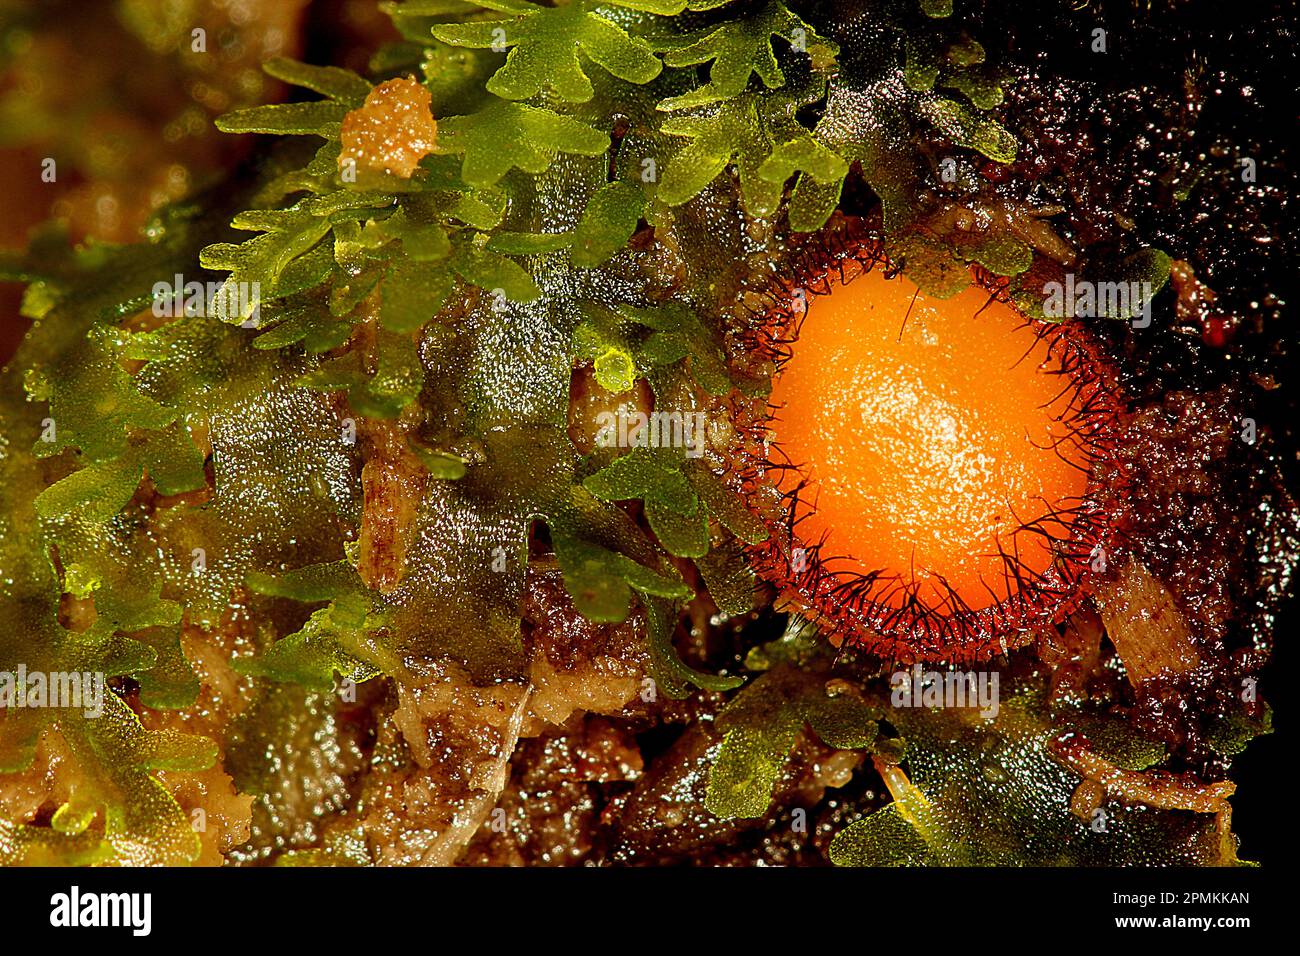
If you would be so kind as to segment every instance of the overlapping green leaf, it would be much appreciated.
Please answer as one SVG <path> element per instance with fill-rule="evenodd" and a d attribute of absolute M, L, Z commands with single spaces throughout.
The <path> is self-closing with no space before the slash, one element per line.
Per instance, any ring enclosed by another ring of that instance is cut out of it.
<path fill-rule="evenodd" d="M 551 7 L 515 0 L 483 0 L 482 7 L 513 15 L 508 19 L 479 21 L 433 26 L 434 37 L 451 44 L 476 48 L 510 49 L 504 65 L 487 83 L 487 90 L 508 100 L 530 99 L 546 88 L 575 103 L 590 100 L 594 92 L 579 53 L 611 74 L 634 83 L 647 83 L 658 75 L 663 66 L 644 39 L 633 37 L 598 11 L 596 4 L 582 0 Z"/>

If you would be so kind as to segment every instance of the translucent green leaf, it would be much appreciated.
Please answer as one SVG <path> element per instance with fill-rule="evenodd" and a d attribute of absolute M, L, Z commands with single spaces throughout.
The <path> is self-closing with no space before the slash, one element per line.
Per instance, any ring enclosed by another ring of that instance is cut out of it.
<path fill-rule="evenodd" d="M 710 513 L 725 527 L 739 538 L 751 544 L 757 544 L 767 539 L 769 535 L 766 527 L 745 504 L 739 493 L 728 486 L 701 461 L 697 459 L 686 462 L 683 470 L 694 491 L 701 499 Z"/>
<path fill-rule="evenodd" d="M 68 447 L 78 447 L 89 461 L 100 462 L 123 455 L 127 447 L 127 433 L 130 428 L 161 429 L 175 419 L 176 414 L 140 392 L 132 379 L 119 364 L 119 333 L 110 327 L 96 326 L 72 349 L 52 367 L 28 382 L 29 390 L 35 389 L 35 398 L 48 398 L 50 415 L 33 450 L 38 457 L 49 457 Z"/>
<path fill-rule="evenodd" d="M 367 631 L 378 624 L 369 615 L 369 601 L 360 595 L 339 598 L 314 613 L 300 630 L 277 641 L 260 657 L 237 659 L 237 670 L 279 681 L 296 683 L 310 689 L 325 691 L 333 689 L 336 672 L 345 678 L 360 683 L 380 675 L 383 671 L 374 655 L 374 647 L 366 642 Z"/>
<path fill-rule="evenodd" d="M 836 834 L 830 845 L 829 856 L 833 863 L 839 866 L 856 867 L 908 866 L 920 865 L 927 857 L 927 845 L 912 826 L 901 814 L 897 805 L 890 804 L 858 821 Z"/>
<path fill-rule="evenodd" d="M 918 232 L 908 234 L 898 241 L 892 250 L 896 258 L 902 264 L 905 274 L 925 292 L 933 297 L 943 299 L 959 294 L 970 286 L 970 274 L 967 264 L 948 243 Z"/>
<path fill-rule="evenodd" d="M 194 444 L 189 432 L 182 424 L 175 422 L 163 430 L 151 432 L 145 437 L 141 452 L 145 468 L 157 491 L 163 495 L 170 496 L 198 490 L 206 487 L 203 455 Z"/>
<path fill-rule="evenodd" d="M 263 70 L 271 76 L 297 86 L 303 87 L 345 104 L 351 108 L 361 107 L 372 88 L 371 84 L 350 70 L 329 66 L 314 66 L 283 57 L 274 57 L 263 64 Z"/>
<path fill-rule="evenodd" d="M 1162 741 L 1146 737 L 1129 723 L 1083 713 L 1062 715 L 1061 723 L 1086 738 L 1092 751 L 1118 767 L 1140 772 L 1163 763 L 1168 755 L 1167 745 Z"/>
<path fill-rule="evenodd" d="M 618 458 L 583 482 L 585 488 L 598 498 L 609 502 L 640 498 L 645 503 L 648 522 L 663 546 L 671 553 L 685 557 L 699 557 L 707 552 L 709 539 L 706 511 L 679 468 L 684 459 L 679 450 L 638 448 Z"/>
<path fill-rule="evenodd" d="M 418 445 L 411 444 L 412 449 L 428 472 L 430 478 L 441 480 L 458 480 L 466 475 L 468 468 L 468 462 L 466 458 L 451 452 L 428 449 Z"/>
<path fill-rule="evenodd" d="M 724 819 L 765 816 L 770 805 L 773 785 L 782 771 L 795 739 L 806 722 L 830 746 L 845 749 L 869 749 L 875 745 L 881 713 L 850 693 L 828 696 L 825 672 L 802 658 L 805 625 L 793 621 L 785 638 L 795 644 L 793 652 L 779 655 L 777 664 L 734 697 L 718 717 L 718 726 L 726 735 L 710 775 L 706 804 L 710 811 Z"/>
<path fill-rule="evenodd" d="M 263 285 L 272 288 L 293 259 L 314 247 L 330 230 L 330 224 L 326 218 L 316 214 L 310 200 L 305 200 L 288 210 L 297 214 L 291 219 L 282 220 L 274 232 L 267 232 L 239 245 L 220 243 L 206 247 L 200 254 L 200 263 L 204 268 L 229 271 L 230 275 L 223 287 L 243 294 L 219 296 L 218 317 L 231 323 L 241 323 L 251 317 L 260 304 Z M 232 299 L 237 307 L 230 308 Z"/>
<path fill-rule="evenodd" d="M 832 845 L 832 859 L 843 866 L 888 863 L 973 866 L 1004 865 L 1195 865 L 1235 863 L 1235 847 L 1214 815 L 1105 802 L 1104 829 L 1096 829 L 1097 818 L 1079 817 L 1072 809 L 1072 798 L 1082 778 L 1053 755 L 1053 743 L 1063 732 L 1046 709 L 1048 675 L 1033 672 L 1015 677 L 1002 670 L 996 712 L 982 715 L 972 708 L 891 707 L 888 720 L 905 738 L 908 746 L 901 765 L 905 774 L 890 781 L 894 803 L 839 835 Z M 1130 743 L 1121 747 L 1140 763 L 1147 758 Z M 1095 719 L 1129 723 L 1125 714 L 1096 715 Z M 873 819 L 881 813 L 897 816 L 897 820 Z M 897 825 L 900 821 L 912 829 L 911 837 Z"/>
<path fill-rule="evenodd" d="M 171 709 L 188 707 L 194 704 L 200 691 L 200 683 L 184 654 L 180 640 L 180 626 L 155 626 L 134 632 L 131 637 L 155 649 L 156 657 L 151 666 L 134 674 L 140 687 L 140 698 L 145 707 Z"/>
<path fill-rule="evenodd" d="M 1004 94 L 1000 84 L 989 78 L 973 72 L 963 72 L 941 81 L 943 87 L 956 90 L 966 96 L 979 110 L 992 110 L 1003 102 Z"/>
<path fill-rule="evenodd" d="M 325 391 L 346 390 L 352 411 L 361 415 L 389 419 L 397 417 L 418 395 L 423 385 L 424 372 L 414 339 L 381 328 L 376 337 L 377 362 L 373 375 L 362 367 L 360 353 L 350 352 L 322 363 L 316 368 L 298 378 L 295 385 Z"/>
<path fill-rule="evenodd" d="M 618 395 L 631 389 L 640 375 L 650 367 L 642 360 L 641 345 L 629 331 L 629 324 L 621 321 L 609 310 L 592 305 L 587 308 L 583 320 L 573 332 L 573 362 L 591 361 L 599 385 Z"/>
<path fill-rule="evenodd" d="M 1232 712 L 1215 722 L 1208 735 L 1208 739 L 1212 747 L 1221 754 L 1232 756 L 1244 751 L 1249 741 L 1258 736 L 1273 733 L 1273 709 L 1266 704 L 1261 715 L 1253 717 L 1242 711 Z M 1146 769 L 1142 765 L 1135 766 L 1129 765 L 1131 769 Z M 1150 759 L 1151 753 L 1142 753 L 1143 758 Z"/>
<path fill-rule="evenodd" d="M 353 323 L 332 316 L 326 302 L 318 300 L 299 303 L 291 307 L 265 307 L 262 312 L 263 325 L 270 328 L 253 339 L 253 348 L 261 350 L 278 349 L 291 344 L 300 343 L 307 352 L 315 354 L 331 350 L 343 344 L 352 335 Z"/>
<path fill-rule="evenodd" d="M 508 100 L 526 100 L 547 89 L 572 102 L 589 101 L 595 92 L 579 57 L 580 51 L 610 74 L 633 83 L 647 83 L 659 74 L 663 66 L 644 39 L 632 36 L 601 14 L 586 0 L 578 0 L 556 7 L 544 7 L 512 0 L 485 0 L 484 7 L 517 15 L 512 19 L 438 25 L 431 30 L 437 39 L 462 47 L 509 49 L 505 65 L 487 82 L 487 90 Z"/>
<path fill-rule="evenodd" d="M 575 608 L 587 619 L 596 622 L 617 622 L 627 619 L 631 597 L 630 589 L 617 563 L 620 556 L 602 547 L 575 539 L 553 535 L 557 559 L 563 573 L 565 586 L 573 600 Z"/>
<path fill-rule="evenodd" d="M 465 182 L 481 187 L 493 186 L 513 167 L 535 175 L 544 172 L 560 152 L 591 156 L 602 155 L 609 147 L 609 136 L 576 119 L 543 109 L 510 102 L 496 101 L 477 113 L 464 116 L 451 116 L 439 122 L 440 145 L 447 152 L 463 154 L 462 175 Z"/>
<path fill-rule="evenodd" d="M 684 598 L 691 594 L 690 588 L 679 578 L 674 580 L 603 546 L 553 531 L 553 538 L 557 559 L 564 576 L 564 583 L 580 613 L 594 622 L 619 622 L 626 619 L 631 598 L 630 589 L 661 597 Z"/>
<path fill-rule="evenodd" d="M 215 300 L 215 311 L 218 318 L 231 323 L 243 323 L 255 314 L 263 301 L 281 293 L 285 275 L 295 259 L 311 252 L 310 274 L 318 275 L 320 264 L 317 258 L 326 255 L 318 244 L 333 229 L 350 224 L 359 235 L 355 222 L 373 216 L 377 209 L 391 209 L 394 199 L 390 195 L 339 190 L 328 194 L 308 197 L 284 209 L 251 210 L 236 216 L 232 221 L 233 227 L 263 233 L 241 244 L 218 243 L 207 246 L 200 253 L 199 262 L 205 268 L 231 272 Z M 366 273 L 374 281 L 378 281 L 379 273 Z M 336 256 L 340 244 L 336 235 Z M 296 277 L 289 285 L 299 284 Z"/>
<path fill-rule="evenodd" d="M 252 107 L 236 110 L 219 117 L 216 121 L 217 128 L 228 133 L 256 133 L 286 135 L 316 135 L 334 139 L 339 135 L 342 120 L 348 111 L 347 104 L 330 100 L 302 103 L 291 103 Z"/>
<path fill-rule="evenodd" d="M 606 261 L 625 245 L 637 227 L 645 207 L 644 194 L 639 186 L 627 181 L 617 181 L 602 187 L 589 200 L 573 238 L 572 262 L 580 267 L 591 268 Z"/>
<path fill-rule="evenodd" d="M 706 512 L 698 499 L 691 497 L 688 508 L 684 508 L 680 502 L 668 503 L 653 497 L 646 504 L 646 517 L 651 528 L 665 549 L 676 556 L 697 558 L 707 553 L 709 546 L 709 531 Z"/>
<path fill-rule="evenodd" d="M 1124 259 L 1114 281 L 1124 282 L 1149 287 L 1152 296 L 1160 291 L 1168 283 L 1171 273 L 1172 260 L 1164 251 L 1154 248 L 1144 248 Z M 1149 305 L 1149 298 L 1144 302 L 1134 302 L 1127 313 L 1114 316 L 1125 319 L 1131 319 L 1139 315 L 1145 305 Z"/>
<path fill-rule="evenodd" d="M 766 155 L 766 144 L 757 123 L 757 114 L 749 100 L 743 105 L 749 109 L 718 109 L 710 116 L 674 117 L 661 124 L 661 130 L 668 135 L 686 137 L 691 141 L 674 158 L 664 171 L 657 195 L 667 205 L 680 205 L 699 193 L 722 173 L 735 155 L 757 150 Z"/>
<path fill-rule="evenodd" d="M 493 293 L 498 291 L 508 299 L 517 302 L 531 302 L 540 295 L 540 291 L 530 274 L 512 260 L 469 243 L 464 243 L 457 247 L 450 261 L 450 267 L 465 280 Z"/>
<path fill-rule="evenodd" d="M 372 225 L 380 235 L 399 239 L 402 244 L 402 251 L 407 259 L 424 263 L 433 262 L 445 258 L 451 252 L 451 243 L 446 227 L 435 221 L 421 221 L 416 217 L 427 216 L 431 219 L 430 211 L 415 208 L 415 203 L 408 203 L 387 219 Z"/>
<path fill-rule="evenodd" d="M 136 491 L 144 468 L 135 454 L 125 454 L 121 457 L 103 462 L 93 462 L 49 486 L 40 493 L 34 503 L 37 515 L 47 519 L 60 518 L 76 513 L 95 522 L 107 520 L 123 508 Z"/>
<path fill-rule="evenodd" d="M 135 567 L 124 567 L 118 562 L 106 563 L 98 568 L 102 578 L 95 590 L 95 600 L 97 613 L 96 626 L 109 630 L 133 632 L 152 627 L 179 624 L 182 618 L 182 606 L 174 601 L 161 599 L 162 580 L 150 578 L 148 566 L 136 561 Z M 138 639 L 132 634 L 133 641 Z"/>
<path fill-rule="evenodd" d="M 668 205 L 679 205 L 696 196 L 733 162 L 739 175 L 742 197 L 751 216 L 764 217 L 774 214 L 782 196 L 783 170 L 796 168 L 805 161 L 822 175 L 838 167 L 836 161 L 807 143 L 801 130 L 793 121 L 793 106 L 814 93 L 814 87 L 796 92 L 796 100 L 777 94 L 744 94 L 707 108 L 698 114 L 674 116 L 662 121 L 661 132 L 690 140 L 668 163 L 656 195 Z M 789 144 L 787 152 L 765 167 L 778 143 Z"/>
<path fill-rule="evenodd" d="M 63 864 L 111 860 L 123 865 L 174 865 L 192 862 L 199 855 L 199 838 L 186 814 L 150 771 L 188 772 L 209 768 L 218 756 L 214 742 L 178 732 L 144 730 L 138 718 L 116 694 L 104 694 L 105 714 L 95 719 L 83 718 L 77 710 L 69 711 L 60 722 L 60 730 L 71 751 L 73 764 L 82 771 L 83 783 L 55 813 L 49 828 L 6 824 L 0 828 L 0 865 Z M 92 833 L 89 825 L 96 817 L 102 818 L 102 833 Z"/>
<path fill-rule="evenodd" d="M 503 191 L 488 190 L 457 191 L 450 194 L 445 210 L 447 215 L 479 230 L 484 231 L 492 230 L 499 226 L 506 212 L 507 200 Z"/>
<path fill-rule="evenodd" d="M 780 184 L 801 171 L 806 171 L 813 180 L 824 185 L 834 184 L 842 181 L 848 171 L 848 163 L 840 156 L 816 140 L 807 132 L 801 130 L 797 136 L 775 147 L 758 169 L 758 175 L 767 181 Z"/>
<path fill-rule="evenodd" d="M 977 262 L 996 274 L 1006 276 L 1017 275 L 1027 271 L 1033 263 L 1033 251 L 1026 243 L 1011 237 L 998 235 L 987 238 L 982 241 L 963 247 L 963 254 L 972 261 Z"/>
<path fill-rule="evenodd" d="M 628 9 L 660 15 L 671 16 L 681 13 L 687 6 L 686 0 L 612 0 L 613 5 Z"/>
<path fill-rule="evenodd" d="M 731 390 L 732 384 L 723 353 L 692 308 L 681 302 L 668 302 L 651 308 L 639 308 L 624 304 L 618 307 L 618 314 L 625 319 L 656 330 L 654 335 L 642 342 L 637 352 L 638 361 L 645 369 L 686 358 L 691 374 L 699 385 L 713 395 L 725 395 Z"/>
<path fill-rule="evenodd" d="M 433 318 L 443 307 L 454 286 L 454 279 L 444 267 L 397 257 L 389 268 L 381 287 L 382 298 L 379 321 L 391 332 L 408 333 L 418 329 Z"/>
<path fill-rule="evenodd" d="M 381 330 L 376 337 L 377 360 L 376 371 L 367 388 L 367 395 L 375 400 L 379 407 L 357 408 L 361 414 L 376 414 L 382 411 L 390 414 L 379 414 L 379 417 L 391 417 L 417 397 L 423 385 L 424 371 L 415 341 L 409 336 Z"/>
<path fill-rule="evenodd" d="M 756 577 L 734 538 L 710 547 L 706 554 L 696 559 L 695 563 L 703 578 L 709 594 L 723 617 L 734 617 L 748 613 L 756 607 L 757 599 L 755 592 Z"/>
<path fill-rule="evenodd" d="M 724 819 L 763 817 L 771 803 L 772 790 L 804 721 L 802 710 L 793 697 L 799 692 L 798 685 L 774 673 L 762 676 L 732 700 L 720 715 L 719 728 L 725 731 L 723 745 L 710 772 L 705 803 L 710 812 Z"/>
<path fill-rule="evenodd" d="M 758 13 L 702 30 L 682 38 L 674 37 L 660 47 L 667 50 L 663 61 L 671 67 L 684 67 L 711 62 L 709 83 L 691 92 L 664 100 L 658 108 L 673 111 L 705 105 L 734 97 L 746 89 L 751 75 L 757 75 L 768 89 L 783 86 L 786 81 L 772 46 L 772 38 L 777 35 L 792 42 L 804 52 L 816 52 L 821 58 L 829 58 L 838 52 L 837 45 L 819 37 L 813 29 L 778 0 L 772 0 Z"/>
<path fill-rule="evenodd" d="M 261 291 L 263 300 L 284 299 L 315 288 L 325 281 L 332 274 L 335 264 L 331 243 L 323 240 L 310 250 L 289 262 L 269 288 Z"/>
<path fill-rule="evenodd" d="M 435 117 L 456 109 L 465 110 L 490 97 L 485 88 L 486 81 L 502 65 L 503 57 L 500 52 L 489 49 L 480 50 L 454 46 L 434 39 L 425 20 L 413 25 L 411 32 L 419 44 L 418 67 L 431 97 L 431 107 Z M 382 73 L 397 71 L 389 69 L 376 70 L 373 64 L 371 70 Z M 405 71 L 411 68 L 403 64 L 398 70 Z"/>
<path fill-rule="evenodd" d="M 434 17 L 458 17 L 477 12 L 482 8 L 481 4 L 467 0 L 403 0 L 399 3 L 392 0 L 385 0 L 379 4 L 381 10 L 391 16 Z"/>
<path fill-rule="evenodd" d="M 988 158 L 1001 163 L 1014 163 L 1017 151 L 1017 143 L 1015 137 L 993 119 L 983 116 L 979 112 L 956 101 L 941 97 L 924 99 L 920 105 L 921 111 L 938 129 L 961 145 L 977 150 Z"/>
<path fill-rule="evenodd" d="M 299 386 L 321 390 L 363 389 L 368 385 L 370 377 L 362 368 L 359 355 L 353 351 L 341 356 L 324 361 L 314 369 L 300 376 L 294 383 Z"/>
<path fill-rule="evenodd" d="M 722 692 L 733 689 L 743 684 L 743 678 L 736 676 L 725 676 L 705 673 L 690 667 L 682 661 L 673 644 L 673 633 L 678 617 L 669 601 L 649 597 L 644 602 L 647 618 L 647 633 L 650 658 L 648 671 L 659 689 L 672 699 L 684 699 L 693 687 L 715 692 Z"/>
<path fill-rule="evenodd" d="M 329 310 L 332 315 L 339 317 L 352 316 L 375 289 L 385 274 L 385 265 L 381 258 L 362 257 L 355 265 L 341 268 L 336 272 L 329 291 Z"/>
<path fill-rule="evenodd" d="M 574 238 L 571 233 L 524 233 L 503 231 L 494 233 L 484 247 L 490 251 L 511 255 L 549 254 L 568 248 L 573 244 Z"/>
<path fill-rule="evenodd" d="M 612 567 L 631 588 L 644 594 L 662 598 L 683 599 L 692 593 L 689 587 L 680 578 L 667 576 L 644 566 L 621 554 L 610 552 L 613 556 Z M 585 566 L 584 574 L 590 576 L 593 568 L 589 563 Z"/>
<path fill-rule="evenodd" d="M 637 378 L 637 367 L 630 353 L 624 349 L 616 347 L 609 347 L 595 357 L 593 367 L 597 382 L 608 391 L 618 394 L 628 391 L 633 387 Z"/>
<path fill-rule="evenodd" d="M 356 570 L 346 560 L 310 566 L 273 575 L 255 572 L 248 575 L 247 582 L 250 589 L 259 594 L 305 602 L 325 601 L 364 591 L 364 586 Z"/>
<path fill-rule="evenodd" d="M 812 729 L 823 742 L 830 746 L 842 749 L 867 749 L 874 745 L 878 736 L 878 722 L 882 716 L 881 711 L 868 705 L 859 698 L 848 692 L 834 696 L 827 694 L 813 695 L 804 712 L 807 720 Z"/>
<path fill-rule="evenodd" d="M 680 470 L 676 458 L 659 449 L 636 448 L 629 453 L 616 458 L 604 468 L 584 480 L 583 486 L 598 498 L 607 501 L 620 501 L 641 498 L 671 500 L 694 496 Z"/>

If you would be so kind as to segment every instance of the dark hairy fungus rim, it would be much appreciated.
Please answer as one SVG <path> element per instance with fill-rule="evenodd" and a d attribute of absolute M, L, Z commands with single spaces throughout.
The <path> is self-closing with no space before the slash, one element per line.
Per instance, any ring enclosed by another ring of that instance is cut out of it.
<path fill-rule="evenodd" d="M 1045 516 L 1022 523 L 998 548 L 1005 579 L 997 589 L 985 582 L 994 603 L 974 609 L 939 576 L 933 578 L 946 593 L 936 606 L 920 599 L 920 580 L 844 567 L 852 558 L 826 552 L 826 539 L 805 540 L 799 529 L 816 510 L 807 479 L 782 492 L 772 480 L 772 473 L 802 470 L 781 451 L 777 410 L 765 401 L 751 422 L 740 426 L 744 438 L 739 492 L 770 533 L 768 539 L 747 549 L 756 573 L 779 589 L 778 603 L 814 620 L 835 644 L 895 662 L 985 660 L 1029 643 L 1038 632 L 1069 615 L 1124 544 L 1114 505 L 1126 483 L 1115 453 L 1124 407 L 1115 372 L 1092 334 L 1077 320 L 1059 324 L 1025 319 L 1058 367 L 1046 372 L 1064 377 L 1061 394 L 1070 396 L 1068 408 L 1058 418 L 1069 432 L 1052 450 L 1075 468 L 1086 467 L 1088 482 L 1086 495 L 1051 508 Z M 891 280 L 903 270 L 885 255 L 880 239 L 854 220 L 811 237 L 794 252 L 781 275 L 768 279 L 739 339 L 747 357 L 779 372 L 792 355 L 809 300 L 879 268 Z M 1054 560 L 1041 574 L 1025 566 L 1016 543 L 1022 534 L 1044 539 Z M 1011 305 L 1005 280 L 976 267 L 971 276 L 995 300 Z M 1061 448 L 1067 441 L 1076 457 L 1067 459 Z"/>

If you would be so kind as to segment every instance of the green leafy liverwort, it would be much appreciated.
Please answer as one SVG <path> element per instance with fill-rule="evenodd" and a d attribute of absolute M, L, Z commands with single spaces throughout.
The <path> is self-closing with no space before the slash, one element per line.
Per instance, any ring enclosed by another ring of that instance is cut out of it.
<path fill-rule="evenodd" d="M 818 5 L 772 0 L 578 0 L 550 5 L 519 0 L 384 2 L 403 40 L 375 53 L 372 76 L 275 58 L 265 72 L 320 98 L 234 110 L 217 123 L 225 133 L 273 135 L 256 171 L 163 212 L 140 245 L 73 249 L 49 233 L 26 255 L 0 259 L 3 277 L 32 283 L 24 309 L 35 322 L 0 386 L 0 669 L 97 670 L 113 680 L 102 721 L 54 710 L 5 713 L 0 723 L 0 775 L 32 773 L 42 733 L 54 729 L 79 781 L 48 822 L 0 820 L 0 863 L 192 863 L 203 849 L 178 796 L 185 775 L 225 773 L 259 801 L 254 819 L 275 821 L 273 773 L 258 747 L 282 732 L 340 740 L 331 695 L 346 687 L 392 720 L 435 719 L 437 682 L 492 689 L 491 708 L 520 718 L 492 728 L 508 750 L 540 688 L 532 631 L 520 626 L 539 549 L 553 564 L 582 626 L 629 627 L 656 695 L 727 694 L 702 804 L 720 821 L 767 816 L 793 748 L 810 741 L 891 773 L 906 759 L 911 780 L 842 824 L 829 853 L 840 864 L 1115 862 L 1068 809 L 1077 778 L 1048 756 L 1043 674 L 1015 673 L 1002 718 L 987 727 L 920 711 L 890 717 L 887 693 L 836 682 L 838 658 L 806 621 L 714 672 L 679 651 L 683 614 L 705 589 L 716 622 L 745 621 L 757 604 L 745 550 L 768 533 L 741 501 L 729 465 L 728 396 L 764 394 L 766 384 L 729 361 L 729 332 L 752 262 L 778 263 L 793 238 L 825 228 L 857 177 L 880 199 L 884 247 L 927 292 L 949 295 L 974 261 L 1007 278 L 1026 271 L 1031 245 L 1010 233 L 979 249 L 924 230 L 918 195 L 934 184 L 921 145 L 938 137 L 964 155 L 1004 166 L 1017 158 L 1017 140 L 993 115 L 1004 94 L 982 44 L 945 24 L 951 4 L 886 4 L 871 14 L 874 73 L 852 73 Z M 346 119 L 396 76 L 427 90 L 437 135 L 411 176 L 349 177 L 342 139 Z M 590 369 L 593 392 L 707 422 L 700 457 L 676 447 L 582 448 L 570 413 L 576 370 Z M 1154 812 L 1131 825 L 1133 854 L 1168 864 L 1215 860 L 1213 819 Z M 159 276 L 198 275 L 256 295 L 217 296 L 214 312 L 141 323 Z M 202 698 L 239 731 L 171 721 L 211 691 L 192 645 L 203 638 L 217 648 L 247 709 Z M 283 843 L 281 862 L 376 862 L 355 829 L 306 845 Z M 372 527 L 378 495 L 399 496 L 395 532 Z M 412 756 L 387 738 L 372 763 L 387 773 Z M 94 606 L 90 624 L 69 626 L 68 600 Z M 1037 782 L 1039 797 L 1007 782 L 1013 770 Z M 380 558 L 398 562 L 390 580 L 371 573 Z"/>

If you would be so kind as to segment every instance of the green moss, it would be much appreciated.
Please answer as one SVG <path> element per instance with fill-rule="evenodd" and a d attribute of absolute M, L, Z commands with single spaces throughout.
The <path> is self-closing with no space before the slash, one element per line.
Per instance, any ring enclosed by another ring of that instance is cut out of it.
<path fill-rule="evenodd" d="M 1044 714 L 1044 678 L 1030 675 L 1013 676 L 1003 673 L 1000 713 L 990 721 L 974 718 L 957 709 L 896 708 L 890 717 L 908 742 L 903 767 L 913 788 L 892 803 L 840 832 L 831 845 L 831 858 L 840 865 L 1093 865 L 1198 866 L 1235 864 L 1235 854 L 1224 842 L 1216 816 L 1106 802 L 1097 815 L 1083 819 L 1071 812 L 1071 796 L 1082 779 L 1052 758 L 1048 740 L 1060 732 Z"/>
<path fill-rule="evenodd" d="M 91 669 L 136 682 L 145 708 L 188 707 L 200 686 L 181 649 L 181 626 L 219 628 L 237 594 L 257 626 L 237 665 L 264 696 L 295 685 L 325 693 L 339 678 L 405 680 L 432 659 L 451 660 L 480 682 L 523 679 L 527 668 L 519 624 L 531 526 L 546 524 L 575 607 L 592 621 L 617 622 L 642 609 L 651 677 L 666 695 L 733 690 L 745 679 L 691 669 L 672 646 L 683 602 L 694 596 L 677 563 L 692 558 L 723 615 L 744 615 L 755 601 L 742 546 L 767 535 L 728 484 L 680 448 L 582 456 L 567 434 L 572 369 L 591 361 L 600 384 L 617 393 L 645 380 L 660 411 L 697 415 L 738 385 L 722 357 L 722 319 L 750 253 L 778 254 L 782 229 L 820 229 L 856 168 L 881 199 L 889 248 L 931 292 L 949 289 L 971 259 L 1008 275 L 1024 271 L 1027 247 L 1003 244 L 968 251 L 916 235 L 917 195 L 929 183 L 919 144 L 937 131 L 970 154 L 1009 163 L 1015 140 L 986 110 L 997 101 L 978 41 L 943 31 L 949 4 L 872 9 L 876 34 L 917 44 L 882 43 L 872 76 L 847 76 L 834 43 L 817 34 L 811 4 L 636 0 L 545 7 L 520 1 L 411 0 L 385 5 L 404 39 L 375 55 L 375 72 L 420 71 L 434 99 L 439 145 L 410 179 L 358 185 L 339 175 L 340 122 L 367 97 L 371 81 L 345 70 L 273 59 L 266 72 L 324 98 L 237 111 L 219 121 L 222 130 L 280 135 L 251 182 L 169 209 L 139 246 L 70 248 L 54 230 L 39 234 L 28 253 L 0 258 L 0 276 L 30 282 L 23 309 L 38 320 L 0 387 L 0 668 Z M 103 722 L 47 711 L 5 715 L 0 773 L 30 767 L 41 733 L 57 729 L 89 784 L 57 811 L 53 828 L 0 823 L 0 862 L 186 862 L 198 855 L 197 837 L 152 772 L 202 770 L 216 758 L 214 741 L 146 730 L 121 697 L 111 693 Z M 825 693 L 826 662 L 800 634 L 749 655 L 757 677 L 720 717 L 725 739 L 707 806 L 722 817 L 762 816 L 794 739 L 805 727 L 832 747 L 877 748 L 874 703 Z M 385 594 L 366 588 L 353 566 L 362 502 L 356 419 L 401 419 L 418 427 L 411 446 L 429 474 L 413 520 L 405 576 Z M 947 860 L 893 811 L 842 836 L 836 852 L 845 861 Z M 177 274 L 259 294 L 217 299 L 216 315 L 180 315 L 142 332 L 122 320 L 151 306 L 154 283 Z M 921 718 L 907 732 L 918 781 L 954 840 L 970 837 L 972 797 L 948 792 L 930 760 L 944 725 Z M 673 252 L 682 280 L 666 294 L 659 264 L 627 252 L 643 219 Z M 79 633 L 59 624 L 61 594 L 94 599 L 96 623 Z M 1012 829 L 1029 796 L 1003 789 L 992 795 Z M 1040 843 L 991 845 L 1001 859 L 1045 857 Z M 1027 722 L 996 731 L 1024 750 L 1042 729 Z M 347 841 L 298 862 L 359 860 Z M 261 742 L 289 720 L 278 704 L 273 726 L 243 728 Z M 151 510 L 145 479 L 164 496 L 198 493 Z M 651 536 L 618 504 L 642 501 Z M 1040 763 L 1028 767 L 1060 790 L 1068 778 Z M 256 789 L 270 779 L 245 764 L 238 779 Z M 341 351 L 361 325 L 374 348 Z M 1073 837 L 1055 817 L 1040 832 Z"/>

